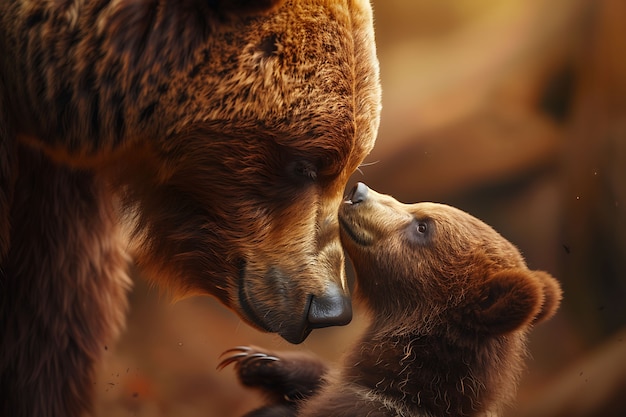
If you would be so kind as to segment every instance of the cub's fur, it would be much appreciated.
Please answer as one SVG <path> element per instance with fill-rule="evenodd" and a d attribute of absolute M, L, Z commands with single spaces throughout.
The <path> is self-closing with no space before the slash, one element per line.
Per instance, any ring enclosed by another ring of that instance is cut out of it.
<path fill-rule="evenodd" d="M 252 412 L 247 416 L 298 416 L 302 417 L 357 416 L 498 416 L 505 405 L 512 400 L 523 365 L 527 333 L 535 324 L 552 316 L 558 307 L 561 297 L 560 285 L 546 272 L 529 270 L 517 249 L 489 226 L 466 213 L 445 205 L 430 203 L 407 205 L 368 189 L 364 184 L 358 184 L 341 209 L 342 241 L 353 262 L 357 276 L 357 296 L 366 304 L 371 315 L 371 323 L 362 338 L 344 360 L 340 370 L 331 370 L 318 359 L 303 353 L 272 353 L 253 348 L 238 348 L 223 361 L 221 367 L 235 361 L 240 380 L 246 385 L 261 388 L 272 400 L 268 406 Z"/>

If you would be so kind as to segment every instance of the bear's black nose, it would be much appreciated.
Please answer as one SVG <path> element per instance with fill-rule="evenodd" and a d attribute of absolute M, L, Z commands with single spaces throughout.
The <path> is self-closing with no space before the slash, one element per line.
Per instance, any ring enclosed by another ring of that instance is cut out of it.
<path fill-rule="evenodd" d="M 311 302 L 308 315 L 308 323 L 310 327 L 314 329 L 332 326 L 340 326 L 348 324 L 352 318 L 352 306 L 350 296 L 343 291 L 340 286 L 333 282 L 328 287 L 325 294 L 317 296 L 313 296 Z"/>
<path fill-rule="evenodd" d="M 369 190 L 368 186 L 361 182 L 358 182 L 352 189 L 348 195 L 348 199 L 352 204 L 356 204 L 361 203 L 367 199 L 368 191 Z"/>

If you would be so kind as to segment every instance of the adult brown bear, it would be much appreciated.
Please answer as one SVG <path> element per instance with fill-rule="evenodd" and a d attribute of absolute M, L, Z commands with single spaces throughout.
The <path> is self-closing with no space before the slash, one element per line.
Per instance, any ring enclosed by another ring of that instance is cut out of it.
<path fill-rule="evenodd" d="M 352 311 L 344 279 L 337 213 L 347 180 L 373 146 L 379 120 L 380 92 L 370 4 L 365 0 L 219 1 L 215 0 L 0 0 L 0 303 L 0 416 L 78 416 L 90 408 L 94 364 L 123 324 L 129 282 L 126 271 L 128 245 L 144 273 L 178 295 L 213 294 L 255 327 L 275 332 L 294 343 L 302 342 L 313 328 L 348 323 Z"/>
<path fill-rule="evenodd" d="M 454 416 L 497 417 L 513 397 L 523 364 L 527 334 L 533 325 L 549 318 L 556 312 L 561 300 L 561 290 L 557 281 L 548 273 L 529 269 L 517 249 L 489 226 L 465 212 L 449 206 L 432 203 L 402 204 L 391 197 L 379 194 L 359 182 L 340 211 L 342 241 L 354 265 L 357 276 L 357 297 L 364 302 L 371 316 L 371 322 L 361 339 L 347 355 L 340 369 L 331 369 L 316 357 L 301 352 L 273 353 L 245 347 L 234 348 L 220 366 L 235 362 L 240 380 L 246 385 L 261 388 L 270 398 L 270 404 L 245 415 L 249 417 L 433 417 Z"/>

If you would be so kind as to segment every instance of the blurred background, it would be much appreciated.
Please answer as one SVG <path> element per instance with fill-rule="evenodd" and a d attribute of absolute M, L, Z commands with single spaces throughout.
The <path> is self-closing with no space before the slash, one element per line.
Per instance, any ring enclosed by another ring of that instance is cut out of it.
<path fill-rule="evenodd" d="M 373 0 L 384 107 L 377 145 L 353 179 L 405 202 L 430 200 L 455 205 L 486 221 L 522 250 L 531 268 L 547 270 L 560 280 L 565 298 L 557 315 L 531 332 L 529 366 L 523 377 L 516 405 L 508 410 L 506 417 L 626 416 L 626 35 L 626 2 L 621 0 Z M 190 298 L 174 304 L 137 278 L 126 332 L 116 345 L 105 347 L 106 361 L 95 384 L 98 397 L 97 416 L 236 417 L 261 404 L 258 396 L 238 386 L 232 367 L 216 372 L 220 353 L 234 345 L 255 344 L 270 348 L 310 350 L 336 362 L 362 330 L 365 321 L 357 306 L 354 321 L 348 327 L 317 330 L 301 345 L 294 347 L 275 336 L 256 332 L 209 297 Z"/>

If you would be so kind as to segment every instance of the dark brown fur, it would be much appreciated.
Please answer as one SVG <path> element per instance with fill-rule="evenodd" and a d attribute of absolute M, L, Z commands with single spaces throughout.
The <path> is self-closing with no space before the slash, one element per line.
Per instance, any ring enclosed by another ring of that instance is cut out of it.
<path fill-rule="evenodd" d="M 291 356 L 261 352 L 257 349 L 242 349 L 225 359 L 223 366 L 235 361 L 241 382 L 273 393 L 274 403 L 253 412 L 248 416 L 298 416 L 302 417 L 359 416 L 498 416 L 514 395 L 524 363 L 526 335 L 533 325 L 552 316 L 558 307 L 561 296 L 560 284 L 546 272 L 528 270 L 517 249 L 486 224 L 455 208 L 435 203 L 402 204 L 390 197 L 379 194 L 360 184 L 340 211 L 343 243 L 354 264 L 357 275 L 357 295 L 366 304 L 371 315 L 371 323 L 361 339 L 345 359 L 340 371 L 328 371 L 312 357 L 306 356 L 297 361 Z M 299 393 L 281 399 L 276 391 L 285 387 Z"/>
<path fill-rule="evenodd" d="M 0 416 L 77 416 L 89 409 L 94 368 L 104 348 L 122 328 L 128 284 L 126 272 L 127 246 L 147 276 L 179 296 L 211 293 L 253 325 L 279 334 L 293 342 L 301 342 L 313 328 L 348 322 L 351 312 L 343 268 L 337 213 L 346 180 L 372 148 L 379 121 L 380 93 L 369 2 L 353 0 L 224 1 L 220 0 L 0 0 L 0 303 Z M 120 214 L 130 229 L 122 234 Z M 317 309 L 319 303 L 333 308 Z"/>

